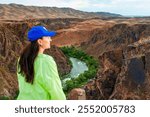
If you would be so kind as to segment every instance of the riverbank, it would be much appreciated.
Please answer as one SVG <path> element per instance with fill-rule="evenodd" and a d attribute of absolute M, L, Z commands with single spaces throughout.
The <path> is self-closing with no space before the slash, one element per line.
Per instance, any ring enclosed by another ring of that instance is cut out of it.
<path fill-rule="evenodd" d="M 78 88 L 84 86 L 89 80 L 94 78 L 96 75 L 98 68 L 99 65 L 97 60 L 93 58 L 94 57 L 88 55 L 80 49 L 79 48 L 75 48 L 74 46 L 67 47 L 69 46 L 64 46 L 66 47 L 62 47 L 61 49 L 65 55 L 69 58 L 70 57 L 76 58 L 86 63 L 87 67 L 88 67 L 88 71 L 84 71 L 86 72 L 80 74 L 77 78 L 71 78 L 71 80 L 67 80 L 65 84 L 65 87 L 63 87 L 64 92 L 67 94 L 70 90 L 74 88 Z"/>

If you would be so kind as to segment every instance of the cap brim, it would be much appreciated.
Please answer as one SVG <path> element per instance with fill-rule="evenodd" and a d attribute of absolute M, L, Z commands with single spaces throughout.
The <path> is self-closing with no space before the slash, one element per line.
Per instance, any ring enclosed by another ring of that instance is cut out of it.
<path fill-rule="evenodd" d="M 49 36 L 52 37 L 56 35 L 56 32 L 54 31 L 48 31 L 45 35 L 45 36 Z"/>

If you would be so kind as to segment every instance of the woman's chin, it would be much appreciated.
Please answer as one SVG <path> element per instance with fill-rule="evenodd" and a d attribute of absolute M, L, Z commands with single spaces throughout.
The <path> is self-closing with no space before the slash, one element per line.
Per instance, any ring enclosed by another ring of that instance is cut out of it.
<path fill-rule="evenodd" d="M 50 49 L 52 47 L 50 46 L 45 49 Z"/>

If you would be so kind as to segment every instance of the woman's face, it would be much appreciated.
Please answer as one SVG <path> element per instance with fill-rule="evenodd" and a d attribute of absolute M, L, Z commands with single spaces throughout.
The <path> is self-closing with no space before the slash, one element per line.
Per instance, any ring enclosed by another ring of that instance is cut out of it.
<path fill-rule="evenodd" d="M 39 44 L 41 48 L 45 50 L 45 49 L 49 49 L 50 47 L 50 42 L 52 41 L 51 37 L 47 36 L 44 37 L 38 41 Z"/>

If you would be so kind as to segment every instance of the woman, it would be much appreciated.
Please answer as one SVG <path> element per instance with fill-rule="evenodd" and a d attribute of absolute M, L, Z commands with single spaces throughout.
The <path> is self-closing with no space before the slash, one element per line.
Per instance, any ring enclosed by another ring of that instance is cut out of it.
<path fill-rule="evenodd" d="M 43 53 L 45 49 L 49 49 L 50 47 L 51 37 L 55 36 L 56 33 L 51 31 L 48 31 L 45 27 L 41 26 L 35 26 L 31 28 L 28 33 L 28 39 L 31 43 L 25 48 L 20 57 L 18 64 L 17 73 L 19 85 L 19 94 L 17 98 L 19 100 L 65 100 L 66 98 L 62 89 L 61 82 L 58 73 L 56 64 L 54 60 L 51 56 L 44 54 Z"/>

